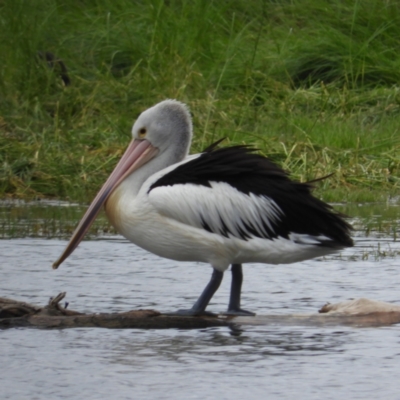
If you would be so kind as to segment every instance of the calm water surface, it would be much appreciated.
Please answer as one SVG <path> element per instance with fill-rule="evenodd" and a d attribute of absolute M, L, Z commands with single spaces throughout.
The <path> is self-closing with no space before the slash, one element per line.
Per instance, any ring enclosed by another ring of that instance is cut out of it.
<path fill-rule="evenodd" d="M 400 399 L 398 372 L 400 368 L 400 325 L 381 328 L 247 326 L 241 329 L 215 328 L 200 330 L 135 330 L 77 329 L 55 330 L 13 329 L 0 331 L 0 399 L 273 399 Z M 66 245 L 66 240 L 40 237 L 46 217 L 28 216 L 26 225 L 36 224 L 35 235 L 14 227 L 6 206 L 0 209 L 3 216 L 3 238 L 0 242 L 0 296 L 19 299 L 38 304 L 45 304 L 50 297 L 66 290 L 70 308 L 85 312 L 109 312 L 145 308 L 169 311 L 191 306 L 209 279 L 212 269 L 205 265 L 193 263 L 178 263 L 158 258 L 113 235 L 83 242 L 70 258 L 54 272 L 50 266 Z M 244 271 L 243 306 L 260 314 L 314 313 L 326 302 L 336 302 L 362 297 L 400 304 L 399 245 L 397 227 L 400 216 L 399 207 L 392 205 L 375 205 L 344 210 L 354 217 L 356 246 L 332 257 L 283 266 L 246 265 Z M 208 308 L 214 311 L 224 311 L 228 300 L 230 277 L 227 272 L 224 282 Z M 19 225 L 23 225 L 19 212 L 13 208 Z"/>

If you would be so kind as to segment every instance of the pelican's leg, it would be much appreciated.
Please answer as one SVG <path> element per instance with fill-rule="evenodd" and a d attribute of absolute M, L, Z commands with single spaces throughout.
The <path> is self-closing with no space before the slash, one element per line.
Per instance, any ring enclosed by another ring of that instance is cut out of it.
<path fill-rule="evenodd" d="M 209 314 L 214 315 L 211 313 L 207 313 L 205 310 L 209 302 L 219 287 L 222 281 L 223 277 L 223 272 L 214 269 L 210 280 L 206 287 L 200 296 L 191 309 L 185 310 L 179 310 L 173 314 L 184 315 L 189 315 L 191 316 L 205 314 Z"/>
<path fill-rule="evenodd" d="M 243 279 L 243 273 L 241 264 L 232 264 L 231 270 L 232 272 L 232 277 L 230 299 L 227 314 L 228 315 L 253 316 L 256 314 L 254 313 L 240 308 L 241 300 L 241 290 Z"/>

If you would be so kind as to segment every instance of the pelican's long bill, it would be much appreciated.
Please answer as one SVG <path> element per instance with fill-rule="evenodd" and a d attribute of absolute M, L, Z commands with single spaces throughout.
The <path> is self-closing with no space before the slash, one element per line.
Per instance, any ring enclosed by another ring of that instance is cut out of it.
<path fill-rule="evenodd" d="M 109 196 L 122 180 L 128 175 L 146 163 L 158 153 L 158 149 L 152 146 L 150 142 L 146 140 L 132 140 L 124 154 L 119 162 L 91 204 L 75 230 L 67 246 L 62 254 L 56 262 L 52 266 L 54 270 L 73 252 L 89 229 Z"/>

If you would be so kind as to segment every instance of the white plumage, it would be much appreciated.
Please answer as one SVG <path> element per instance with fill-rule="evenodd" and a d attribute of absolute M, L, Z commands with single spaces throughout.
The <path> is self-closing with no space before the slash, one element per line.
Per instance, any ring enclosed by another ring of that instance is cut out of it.
<path fill-rule="evenodd" d="M 228 314 L 253 314 L 240 308 L 242 263 L 257 262 L 273 264 L 290 263 L 331 253 L 352 244 L 349 234 L 350 226 L 326 204 L 313 197 L 310 192 L 310 185 L 291 181 L 285 172 L 269 160 L 242 146 L 217 150 L 211 149 L 201 154 L 188 156 L 192 133 L 191 117 L 186 106 L 174 100 L 165 100 L 141 114 L 132 129 L 133 141 L 112 174 L 92 203 L 79 225 L 66 249 L 54 266 L 58 266 L 78 245 L 103 204 L 110 221 L 121 234 L 137 245 L 160 256 L 176 260 L 197 261 L 211 264 L 214 270 L 211 280 L 194 306 L 189 310 L 179 310 L 183 314 L 196 315 L 205 312 L 205 308 L 221 282 L 224 271 L 232 264 L 232 286 Z"/>

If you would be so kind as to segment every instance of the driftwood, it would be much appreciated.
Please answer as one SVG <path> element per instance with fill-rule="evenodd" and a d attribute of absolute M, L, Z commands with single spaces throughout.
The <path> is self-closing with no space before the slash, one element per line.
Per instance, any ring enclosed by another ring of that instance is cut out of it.
<path fill-rule="evenodd" d="M 0 328 L 23 327 L 30 327 L 50 329 L 55 328 L 59 329 L 85 327 L 121 328 L 158 329 L 172 328 L 187 329 L 213 327 L 220 326 L 237 327 L 247 325 L 310 326 L 346 326 L 361 327 L 384 326 L 400 323 L 400 305 L 396 305 L 367 299 L 360 299 L 334 304 L 327 304 L 320 309 L 319 313 L 303 315 L 264 315 L 252 317 L 235 317 L 222 315 L 189 317 L 165 314 L 152 310 L 136 310 L 119 313 L 106 313 L 86 314 L 67 309 L 68 302 L 63 306 L 59 304 L 65 297 L 66 293 L 60 293 L 56 298 L 51 298 L 47 306 L 41 307 L 23 302 L 4 298 L 0 298 Z"/>
<path fill-rule="evenodd" d="M 40 307 L 10 299 L 0 298 L 0 328 L 17 327 L 58 328 L 58 329 L 84 327 L 123 328 L 159 329 L 168 328 L 202 328 L 216 326 L 227 326 L 226 321 L 211 317 L 185 317 L 169 315 L 162 315 L 160 312 L 152 310 L 136 310 L 119 313 L 106 313 L 86 314 L 66 309 L 68 302 L 64 308 L 60 303 L 64 298 L 66 294 L 64 291 L 54 298 L 51 298 L 48 305 L 44 307 Z"/>

